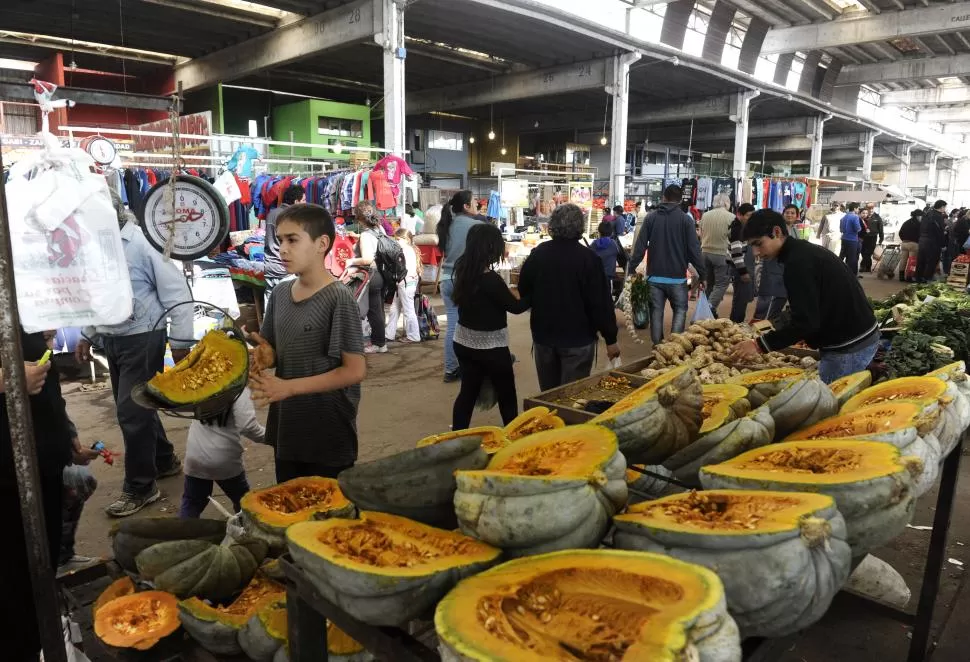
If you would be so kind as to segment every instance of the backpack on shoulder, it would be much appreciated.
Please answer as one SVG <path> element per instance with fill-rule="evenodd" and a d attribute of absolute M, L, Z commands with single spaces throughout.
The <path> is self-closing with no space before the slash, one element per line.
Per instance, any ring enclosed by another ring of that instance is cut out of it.
<path fill-rule="evenodd" d="M 378 242 L 375 258 L 377 268 L 383 279 L 386 287 L 396 290 L 396 285 L 405 279 L 407 274 L 407 266 L 403 249 L 399 242 L 383 233 L 376 233 Z"/>

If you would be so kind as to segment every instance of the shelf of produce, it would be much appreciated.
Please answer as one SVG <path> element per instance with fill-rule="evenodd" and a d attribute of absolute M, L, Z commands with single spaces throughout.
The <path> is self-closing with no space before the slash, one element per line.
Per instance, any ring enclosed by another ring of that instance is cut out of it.
<path fill-rule="evenodd" d="M 330 620 L 339 628 L 380 659 L 393 660 L 397 662 L 428 662 L 440 660 L 438 652 L 400 628 L 371 626 L 355 619 L 339 607 L 323 597 L 306 576 L 288 557 L 283 557 L 279 563 L 287 578 L 287 605 L 289 629 L 289 655 L 291 662 L 328 662 L 326 621 Z"/>
<path fill-rule="evenodd" d="M 598 400 L 599 398 L 587 396 L 596 395 L 597 391 L 609 390 L 597 388 L 604 379 L 611 378 L 628 382 L 628 386 L 618 390 L 623 392 L 614 401 L 618 400 L 649 381 L 641 375 L 631 374 L 623 374 L 619 371 L 609 371 L 591 376 L 547 391 L 523 400 L 524 411 L 536 407 L 544 407 L 558 411 L 557 415 L 568 425 L 587 423 L 596 416 L 599 412 L 586 411 L 574 406 L 576 400 L 582 399 L 589 400 Z"/>

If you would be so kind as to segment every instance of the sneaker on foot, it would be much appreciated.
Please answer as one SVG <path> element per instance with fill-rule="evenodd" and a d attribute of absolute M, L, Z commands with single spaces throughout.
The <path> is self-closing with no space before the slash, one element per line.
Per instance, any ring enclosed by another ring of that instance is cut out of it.
<path fill-rule="evenodd" d="M 457 370 L 453 372 L 446 372 L 443 379 L 444 383 L 452 383 L 461 380 L 461 370 Z"/>
<path fill-rule="evenodd" d="M 173 455 L 173 463 L 166 469 L 158 471 L 158 478 L 164 478 L 179 475 L 182 471 L 182 463 L 178 455 Z"/>
<path fill-rule="evenodd" d="M 99 558 L 83 556 L 75 554 L 68 559 L 58 565 L 57 572 L 58 575 L 68 574 L 100 562 Z"/>
<path fill-rule="evenodd" d="M 366 354 L 371 354 L 388 353 L 387 345 L 378 346 L 372 344 L 365 347 L 364 352 Z"/>
<path fill-rule="evenodd" d="M 155 486 L 151 492 L 145 495 L 137 495 L 124 493 L 114 502 L 105 508 L 105 513 L 113 517 L 126 517 L 135 514 L 145 507 L 159 500 L 161 496 L 159 489 Z"/>

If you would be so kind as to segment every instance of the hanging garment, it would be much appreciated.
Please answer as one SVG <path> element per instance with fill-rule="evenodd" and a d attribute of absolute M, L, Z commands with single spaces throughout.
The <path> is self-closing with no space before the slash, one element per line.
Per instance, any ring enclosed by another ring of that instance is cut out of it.
<path fill-rule="evenodd" d="M 774 210 L 780 213 L 784 210 L 783 196 L 783 184 L 779 181 L 772 181 L 770 186 L 769 207 Z"/>
<path fill-rule="evenodd" d="M 413 171 L 406 161 L 395 155 L 388 155 L 379 161 L 374 167 L 373 171 L 384 171 L 386 174 L 386 178 L 391 187 L 391 191 L 396 199 L 400 194 L 400 184 L 403 177 L 414 175 Z"/>
<path fill-rule="evenodd" d="M 714 195 L 727 195 L 730 199 L 732 208 L 734 208 L 736 204 L 735 185 L 735 180 L 732 178 L 719 178 L 714 180 Z"/>
<path fill-rule="evenodd" d="M 697 184 L 697 179 L 693 178 L 686 178 L 682 180 L 681 186 L 683 191 L 682 202 L 688 203 L 688 206 L 696 206 Z"/>
<path fill-rule="evenodd" d="M 227 163 L 226 168 L 244 178 L 251 178 L 254 173 L 255 160 L 260 158 L 260 154 L 255 148 L 250 145 L 243 145 L 238 148 Z"/>
<path fill-rule="evenodd" d="M 785 181 L 782 185 L 782 201 L 783 207 L 787 206 L 793 203 L 793 190 L 791 182 Z"/>
<path fill-rule="evenodd" d="M 702 209 L 709 209 L 713 203 L 713 180 L 709 177 L 697 178 L 696 199 L 696 205 Z"/>
<path fill-rule="evenodd" d="M 737 203 L 750 203 L 753 199 L 753 184 L 752 180 L 746 178 L 743 182 L 742 193 L 741 198 Z"/>
<path fill-rule="evenodd" d="M 486 215 L 491 218 L 500 218 L 502 213 L 501 199 L 499 191 L 490 191 L 487 206 Z"/>
<path fill-rule="evenodd" d="M 753 203 L 758 210 L 764 207 L 764 202 L 765 196 L 763 182 L 764 184 L 764 179 L 758 178 L 754 180 L 755 199 Z"/>
<path fill-rule="evenodd" d="M 792 184 L 793 194 L 793 203 L 799 210 L 808 208 L 806 197 L 807 195 L 807 185 L 802 182 L 796 182 Z"/>
<path fill-rule="evenodd" d="M 376 169 L 372 171 L 368 181 L 368 186 L 371 190 L 372 199 L 374 199 L 376 205 L 379 210 L 387 210 L 397 207 L 397 199 L 393 192 L 385 171 Z"/>

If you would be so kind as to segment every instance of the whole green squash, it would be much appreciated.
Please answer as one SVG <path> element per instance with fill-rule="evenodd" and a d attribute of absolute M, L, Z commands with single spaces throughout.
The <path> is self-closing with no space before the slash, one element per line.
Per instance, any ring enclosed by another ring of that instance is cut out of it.
<path fill-rule="evenodd" d="M 139 553 L 135 560 L 141 578 L 154 582 L 157 589 L 172 593 L 180 598 L 197 597 L 219 603 L 226 601 L 246 586 L 253 577 L 259 565 L 266 556 L 268 548 L 264 541 L 252 540 L 244 542 L 218 545 L 202 540 L 185 540 L 159 543 Z"/>

